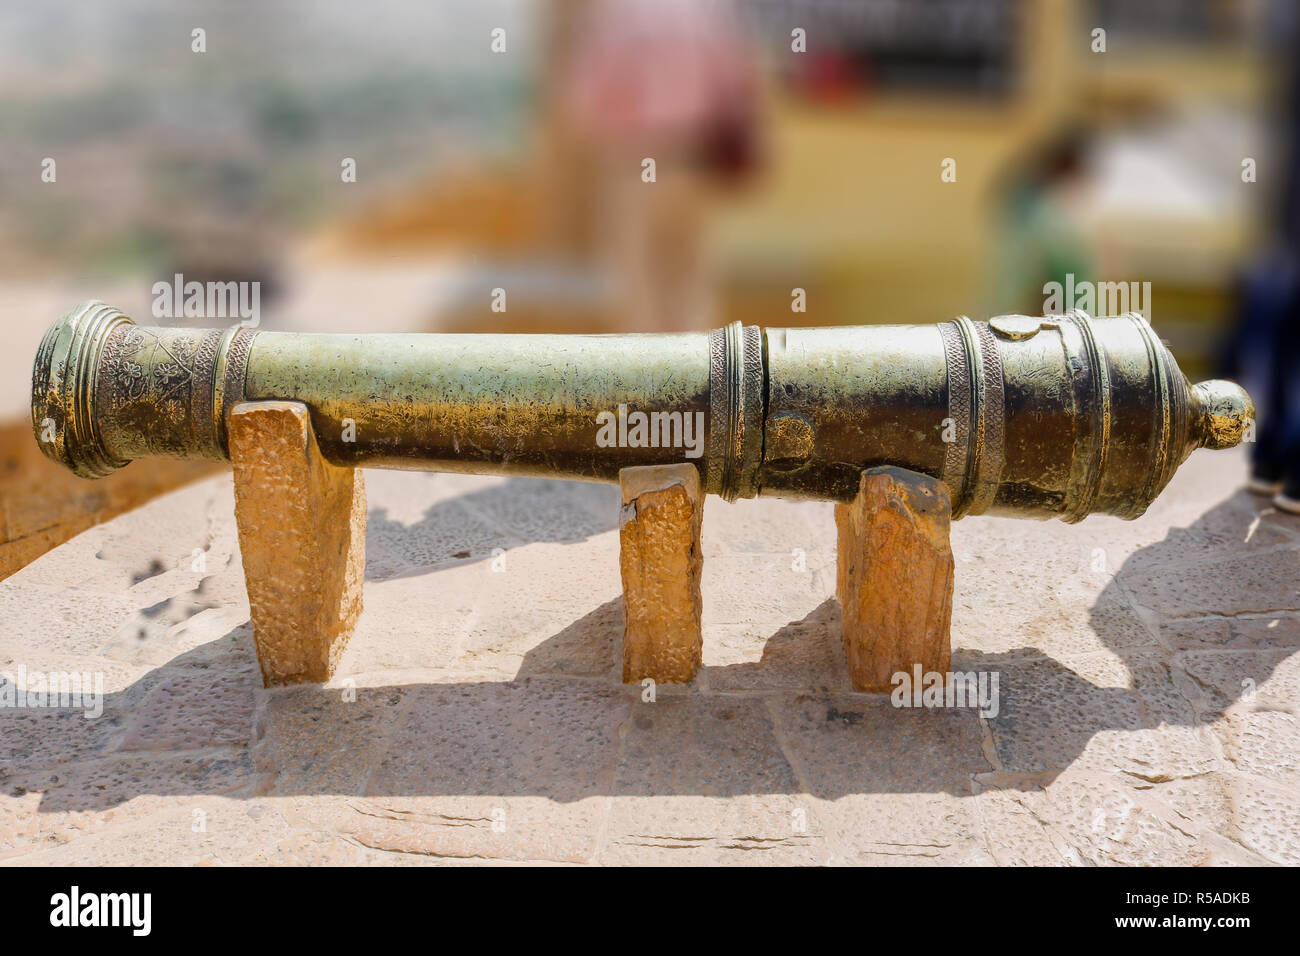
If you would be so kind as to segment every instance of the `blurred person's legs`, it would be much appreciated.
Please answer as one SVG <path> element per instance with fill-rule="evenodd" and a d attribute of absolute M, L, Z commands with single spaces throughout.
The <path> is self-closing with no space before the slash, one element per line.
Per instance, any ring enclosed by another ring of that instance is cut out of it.
<path fill-rule="evenodd" d="M 1300 295 L 1293 299 L 1278 339 L 1274 366 L 1277 385 L 1274 391 L 1277 402 L 1277 423 L 1270 437 L 1274 444 L 1276 458 L 1281 464 L 1283 486 L 1273 503 L 1280 509 L 1295 514 L 1300 514 Z"/>
<path fill-rule="evenodd" d="M 606 171 L 603 240 L 606 261 L 614 280 L 618 315 L 614 325 L 618 331 L 684 331 L 708 329 L 715 321 L 714 274 L 705 244 L 705 221 L 711 204 L 708 184 L 695 170 L 677 165 L 659 168 L 657 183 L 646 184 L 626 165 Z"/>
<path fill-rule="evenodd" d="M 1257 438 L 1252 450 L 1252 470 L 1248 488 L 1256 494 L 1275 495 L 1287 476 L 1287 436 L 1295 427 L 1295 415 L 1288 396 L 1289 380 L 1295 377 L 1295 341 L 1300 333 L 1300 285 L 1294 260 L 1289 254 L 1275 253 L 1252 269 L 1243 283 L 1242 302 L 1242 320 L 1234 352 L 1241 379 L 1258 401 L 1258 421 Z"/>

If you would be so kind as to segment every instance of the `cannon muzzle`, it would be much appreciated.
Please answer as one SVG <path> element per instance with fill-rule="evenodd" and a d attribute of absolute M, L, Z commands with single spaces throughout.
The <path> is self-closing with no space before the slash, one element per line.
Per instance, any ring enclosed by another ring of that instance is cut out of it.
<path fill-rule="evenodd" d="M 727 499 L 768 495 L 847 501 L 856 493 L 862 469 L 890 464 L 930 475 L 947 483 L 955 516 L 987 513 L 1077 521 L 1097 511 L 1132 519 L 1143 513 L 1194 448 L 1227 448 L 1240 442 L 1254 412 L 1249 396 L 1230 381 L 1189 384 L 1145 318 L 1136 314 L 1094 319 L 1078 311 L 1058 317 L 998 316 L 982 323 L 962 317 L 938 325 L 763 329 L 738 323 L 712 332 L 632 335 L 300 334 L 242 328 L 202 329 L 139 326 L 112 307 L 90 301 L 50 328 L 35 358 L 32 399 L 33 427 L 44 454 L 85 477 L 102 477 L 137 457 L 227 457 L 226 416 L 242 400 L 290 400 L 307 405 L 323 456 L 341 465 L 615 481 L 624 466 L 690 462 L 699 469 L 704 489 Z"/>

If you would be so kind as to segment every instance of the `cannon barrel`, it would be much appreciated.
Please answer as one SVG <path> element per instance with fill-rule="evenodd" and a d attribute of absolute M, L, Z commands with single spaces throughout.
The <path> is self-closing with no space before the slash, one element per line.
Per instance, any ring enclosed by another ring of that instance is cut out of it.
<path fill-rule="evenodd" d="M 89 301 L 51 326 L 38 350 L 33 371 L 32 425 L 45 455 L 85 477 L 101 477 L 139 457 L 227 457 L 225 420 L 241 401 L 288 400 L 306 404 L 323 456 L 340 465 L 615 481 L 624 466 L 689 462 L 699 468 L 704 490 L 728 499 L 766 495 L 848 501 L 864 468 L 890 464 L 933 476 L 948 485 L 955 516 L 986 513 L 1076 521 L 1098 511 L 1131 519 L 1143 513 L 1193 449 L 1235 446 L 1254 415 L 1250 398 L 1232 382 L 1211 381 L 1191 386 L 1147 321 L 1139 314 L 1093 319 L 1078 311 L 1061 316 L 1005 315 L 981 323 L 962 316 L 938 325 L 767 329 L 736 323 L 713 332 L 627 335 L 301 334 L 243 328 L 205 329 L 140 326 L 110 306 Z"/>

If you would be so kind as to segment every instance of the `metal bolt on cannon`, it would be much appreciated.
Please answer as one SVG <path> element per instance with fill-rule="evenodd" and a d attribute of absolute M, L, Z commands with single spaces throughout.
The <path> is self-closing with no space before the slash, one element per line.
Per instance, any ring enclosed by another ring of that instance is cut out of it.
<path fill-rule="evenodd" d="M 763 329 L 738 323 L 709 333 L 609 335 L 301 334 L 238 328 L 210 330 L 140 326 L 110 306 L 90 301 L 53 324 L 38 350 L 33 371 L 32 423 L 44 454 L 85 477 L 101 477 L 135 459 L 158 457 L 228 458 L 226 423 L 231 408 L 244 401 L 285 400 L 305 404 L 323 457 L 337 465 L 617 481 L 623 467 L 687 462 L 698 468 L 703 490 L 729 500 L 764 495 L 851 501 L 864 469 L 887 464 L 931 476 L 948 486 L 954 515 L 993 514 L 1078 521 L 1093 512 L 1136 518 L 1150 505 L 1193 449 L 1236 446 L 1254 411 L 1240 386 L 1216 379 L 1191 386 L 1146 320 L 1137 314 L 1094 319 L 1080 312 L 1039 318 L 1010 314 L 981 322 L 962 317 L 936 325 Z M 647 416 L 636 441 L 599 442 L 600 417 L 623 408 Z M 703 451 L 685 448 L 693 420 L 703 424 Z"/>

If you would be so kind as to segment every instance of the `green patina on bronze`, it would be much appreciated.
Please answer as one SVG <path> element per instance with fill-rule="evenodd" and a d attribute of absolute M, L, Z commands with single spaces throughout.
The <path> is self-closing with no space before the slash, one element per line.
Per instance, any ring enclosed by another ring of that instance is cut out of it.
<path fill-rule="evenodd" d="M 1250 398 L 1234 383 L 1213 380 L 1191 387 L 1145 319 L 1136 314 L 1094 320 L 1079 312 L 1041 318 L 1013 315 L 977 322 L 964 317 L 938 325 L 771 329 L 736 324 L 710 333 L 607 335 L 296 334 L 239 328 L 210 330 L 142 327 L 103 303 L 90 302 L 56 322 L 40 345 L 33 372 L 32 425 L 46 455 L 86 477 L 100 477 L 138 457 L 226 457 L 225 418 L 241 400 L 291 400 L 308 406 L 322 454 L 340 465 L 616 481 L 622 467 L 687 461 L 700 469 L 705 491 L 730 499 L 760 495 L 850 501 L 864 468 L 890 464 L 930 475 L 948 484 L 956 516 L 985 513 L 1078 520 L 1093 512 L 1134 518 L 1143 513 L 1193 449 L 1235 446 L 1254 414 Z M 698 416 L 705 428 L 703 450 L 634 442 L 610 447 L 597 441 L 599 415 L 622 407 L 637 412 Z"/>

